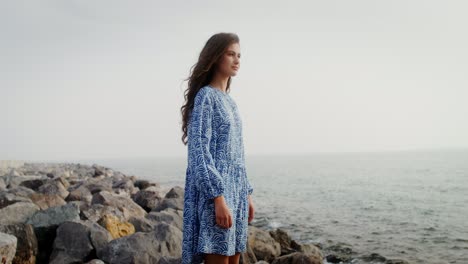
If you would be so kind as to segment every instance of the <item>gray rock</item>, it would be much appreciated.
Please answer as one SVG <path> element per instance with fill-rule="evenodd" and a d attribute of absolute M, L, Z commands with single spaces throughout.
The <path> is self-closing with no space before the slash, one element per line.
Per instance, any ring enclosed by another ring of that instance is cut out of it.
<path fill-rule="evenodd" d="M 183 198 L 165 198 L 161 201 L 160 201 L 158 205 L 151 211 L 156 211 L 156 212 L 164 210 L 168 208 L 172 208 L 178 210 L 183 210 L 184 204 L 184 202 Z"/>
<path fill-rule="evenodd" d="M 119 189 L 121 189 L 130 194 L 136 193 L 138 190 L 139 189 L 135 188 L 134 183 L 131 178 L 127 177 L 122 178 L 124 179 L 120 179 L 114 182 L 112 187 L 115 192 L 118 192 Z"/>
<path fill-rule="evenodd" d="M 33 190 L 36 191 L 40 188 L 39 187 L 43 185 L 46 181 L 45 179 L 33 179 L 29 180 L 26 180 L 20 183 L 19 186 L 22 186 Z"/>
<path fill-rule="evenodd" d="M 103 250 L 107 245 L 113 238 L 112 236 L 105 228 L 94 222 L 88 221 L 84 221 L 84 223 L 89 229 L 89 234 L 91 242 L 93 246 L 97 253 L 99 253 L 103 251 Z"/>
<path fill-rule="evenodd" d="M 88 262 L 85 263 L 87 264 L 107 264 L 101 260 L 97 259 L 94 259 Z"/>
<path fill-rule="evenodd" d="M 41 176 L 29 176 L 15 175 L 17 176 L 10 174 L 2 176 L 1 177 L 5 184 L 7 189 L 15 188 L 19 186 L 22 182 L 33 179 L 40 179 L 43 177 Z"/>
<path fill-rule="evenodd" d="M 113 194 L 102 190 L 102 192 L 94 194 L 92 200 L 91 204 L 100 204 L 105 205 L 112 206 L 120 210 L 123 214 L 126 222 L 131 217 L 146 217 L 147 212 L 137 204 L 131 199 L 126 197 L 122 197 L 111 195 Z"/>
<path fill-rule="evenodd" d="M 20 223 L 24 223 L 40 209 L 37 205 L 29 202 L 19 202 L 10 205 L 1 209 L 0 210 L 0 225 L 6 225 Z"/>
<path fill-rule="evenodd" d="M 401 259 L 387 259 L 385 262 L 385 264 L 409 264 L 409 262 L 405 260 Z"/>
<path fill-rule="evenodd" d="M 272 263 L 273 264 L 289 264 L 293 263 L 310 264 L 323 264 L 323 262 L 322 258 L 312 254 L 307 254 L 299 252 L 295 252 L 295 253 L 288 254 L 275 259 Z"/>
<path fill-rule="evenodd" d="M 164 256 L 159 260 L 158 264 L 180 264 L 182 260 L 181 257 L 177 258 L 178 257 L 168 257 Z"/>
<path fill-rule="evenodd" d="M 12 263 L 12 261 L 14 257 L 16 252 L 17 242 L 17 238 L 14 236 L 8 234 L 2 233 L 0 233 L 0 254 L 2 263 Z"/>
<path fill-rule="evenodd" d="M 184 188 L 183 188 L 179 186 L 174 186 L 165 196 L 165 198 L 179 198 L 183 199 L 184 197 Z"/>
<path fill-rule="evenodd" d="M 110 178 L 105 178 L 103 179 L 93 179 L 89 182 L 85 184 L 85 186 L 91 193 L 92 194 L 98 193 L 102 191 L 113 192 L 112 185 L 112 179 Z"/>
<path fill-rule="evenodd" d="M 20 197 L 29 198 L 31 195 L 35 193 L 36 192 L 28 188 L 21 186 L 17 186 L 19 187 L 10 188 L 8 191 L 8 193 L 12 194 L 18 197 Z"/>
<path fill-rule="evenodd" d="M 79 209 L 78 205 L 71 203 L 65 205 L 57 207 L 52 207 L 45 210 L 36 212 L 27 222 L 33 226 L 38 241 L 39 251 L 37 258 L 37 263 L 46 263 L 49 261 L 49 257 L 52 251 L 52 246 L 55 239 L 56 234 L 56 230 L 59 225 L 67 221 L 79 221 Z"/>
<path fill-rule="evenodd" d="M 183 211 L 181 210 L 177 210 L 170 208 L 168 208 L 164 210 L 159 212 L 153 212 L 149 213 L 146 217 L 154 222 L 164 222 L 168 224 L 172 225 L 176 227 L 180 230 L 182 231 L 183 227 Z"/>
<path fill-rule="evenodd" d="M 36 263 L 36 256 L 38 252 L 38 246 L 36 237 L 32 226 L 24 223 L 18 223 L 20 224 L 8 225 L 0 225 L 0 232 L 1 232 L 15 236 L 17 239 L 17 247 L 13 263 L 30 264 Z"/>
<path fill-rule="evenodd" d="M 86 186 L 82 185 L 76 189 L 72 190 L 66 198 L 65 200 L 68 201 L 84 201 L 89 204 L 91 203 L 92 198 L 92 194 L 91 192 Z"/>
<path fill-rule="evenodd" d="M 91 205 L 85 205 L 81 207 L 81 218 L 95 222 L 98 222 L 104 215 L 109 214 L 116 216 L 119 220 L 120 221 L 126 221 L 126 219 L 122 211 L 112 206 L 105 205 L 99 204 L 93 204 Z"/>
<path fill-rule="evenodd" d="M 155 190 L 154 188 L 146 188 L 148 189 L 138 191 L 138 192 L 133 195 L 132 196 L 133 201 L 136 203 L 148 212 L 157 207 L 157 206 L 163 198 L 160 195 L 159 190 Z"/>
<path fill-rule="evenodd" d="M 64 205 L 66 204 L 65 200 L 60 196 L 55 194 L 49 195 L 50 194 L 35 193 L 30 196 L 30 198 L 34 204 L 35 204 L 40 207 L 41 210 L 44 210 L 53 207 Z"/>
<path fill-rule="evenodd" d="M 182 251 L 182 232 L 178 229 L 165 223 L 160 223 L 155 226 L 154 232 L 146 233 L 138 232 L 128 236 L 113 240 L 106 247 L 98 256 L 101 259 L 105 262 L 116 264 L 131 263 L 135 264 L 152 263 L 158 263 L 163 257 L 180 258 Z"/>
<path fill-rule="evenodd" d="M 15 203 L 20 202 L 33 202 L 28 198 L 20 196 L 17 196 L 11 193 L 7 192 L 1 192 L 0 195 L 0 209 L 1 209 Z"/>
<path fill-rule="evenodd" d="M 27 222 L 35 227 L 42 227 L 57 226 L 67 221 L 75 221 L 79 220 L 79 207 L 74 204 L 67 204 L 62 206 L 56 207 L 52 207 L 48 209 L 36 212 Z"/>
<path fill-rule="evenodd" d="M 49 195 L 58 195 L 64 199 L 68 196 L 69 193 L 63 183 L 59 180 L 52 180 L 45 183 L 41 186 L 38 188 L 38 192 Z"/>
<path fill-rule="evenodd" d="M 89 227 L 79 222 L 63 222 L 57 229 L 56 233 L 56 237 L 53 244 L 53 250 L 50 259 L 49 263 L 54 264 L 68 263 L 75 262 L 82 262 L 87 260 L 91 254 L 93 249 L 94 249 L 90 239 L 89 231 Z"/>
<path fill-rule="evenodd" d="M 332 252 L 332 254 L 328 254 L 326 257 L 328 262 L 335 261 L 332 263 L 343 262 L 348 262 L 352 260 L 357 254 L 351 247 L 351 245 L 344 243 L 338 243 L 325 248 L 326 253 L 327 252 Z"/>
<path fill-rule="evenodd" d="M 268 232 L 260 229 L 253 226 L 249 226 L 249 242 L 248 240 L 249 245 L 252 249 L 258 261 L 259 260 L 264 260 L 270 262 L 280 255 L 281 251 L 281 247 L 279 243 L 274 240 Z"/>
<path fill-rule="evenodd" d="M 359 257 L 361 259 L 367 262 L 385 262 L 387 259 L 379 254 L 377 253 L 370 253 L 372 254 L 363 255 Z"/>
<path fill-rule="evenodd" d="M 269 232 L 273 239 L 279 243 L 281 248 L 281 255 L 286 255 L 295 252 L 295 251 L 291 246 L 291 239 L 287 232 L 279 228 L 277 229 Z"/>
<path fill-rule="evenodd" d="M 134 184 L 134 186 L 140 189 L 141 190 L 143 190 L 147 188 L 152 186 L 157 187 L 161 186 L 157 183 L 151 183 L 147 180 L 136 180 Z"/>
<path fill-rule="evenodd" d="M 292 240 L 291 243 L 291 247 L 299 252 L 312 255 L 316 255 L 321 258 L 323 258 L 323 255 L 321 251 L 316 245 L 310 244 L 302 244 L 298 243 L 294 240 Z"/>
<path fill-rule="evenodd" d="M 144 218 L 130 217 L 129 221 L 135 228 L 135 232 L 151 232 L 156 224 L 155 222 L 147 218 Z"/>
<path fill-rule="evenodd" d="M 3 178 L 0 177 L 0 191 L 5 191 L 7 189 L 6 187 L 5 180 L 4 182 Z"/>

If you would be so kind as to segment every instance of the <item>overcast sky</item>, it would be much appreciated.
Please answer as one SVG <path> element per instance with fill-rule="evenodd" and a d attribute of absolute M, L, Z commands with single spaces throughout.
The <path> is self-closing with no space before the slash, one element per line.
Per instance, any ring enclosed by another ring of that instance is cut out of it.
<path fill-rule="evenodd" d="M 233 32 L 239 34 L 242 58 L 240 70 L 232 82 L 231 95 L 238 105 L 243 122 L 246 155 L 287 153 L 377 151 L 438 148 L 468 148 L 468 36 L 466 32 L 468 3 L 464 1 L 254 1 L 40 1 L 0 1 L 0 160 L 82 159 L 128 157 L 186 156 L 186 147 L 182 143 L 180 108 L 189 71 L 209 37 L 217 32 Z"/>

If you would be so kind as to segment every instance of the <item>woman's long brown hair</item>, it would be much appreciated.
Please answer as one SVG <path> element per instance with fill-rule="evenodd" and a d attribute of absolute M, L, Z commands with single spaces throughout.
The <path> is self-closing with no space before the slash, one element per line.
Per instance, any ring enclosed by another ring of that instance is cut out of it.
<path fill-rule="evenodd" d="M 182 121 L 182 132 L 183 130 L 182 140 L 183 144 L 187 146 L 188 124 L 194 104 L 194 99 L 197 93 L 201 88 L 210 83 L 216 69 L 217 63 L 222 57 L 228 46 L 234 43 L 239 43 L 239 37 L 233 33 L 218 33 L 209 38 L 199 56 L 198 62 L 192 66 L 190 76 L 183 81 L 188 81 L 188 88 L 184 91 L 185 104 L 181 107 Z M 229 92 L 231 77 L 230 76 L 227 83 L 226 92 Z"/>

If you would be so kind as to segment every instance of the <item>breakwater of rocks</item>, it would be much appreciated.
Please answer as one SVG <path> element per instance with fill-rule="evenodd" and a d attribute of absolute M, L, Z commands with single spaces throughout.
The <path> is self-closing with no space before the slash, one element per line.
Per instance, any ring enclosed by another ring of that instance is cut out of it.
<path fill-rule="evenodd" d="M 180 263 L 182 247 L 184 189 L 178 185 L 168 189 L 162 187 L 157 183 L 124 174 L 96 164 L 91 165 L 67 163 L 44 163 L 4 162 L 0 168 L 0 249 L 1 263 L 86 263 L 90 264 L 109 263 Z M 249 225 L 248 251 L 242 254 L 240 263 L 272 263 L 276 264 L 291 263 L 324 263 L 327 259 L 340 261 L 340 254 L 324 256 L 319 245 L 298 243 L 292 239 L 285 230 L 277 229 L 268 231 Z"/>

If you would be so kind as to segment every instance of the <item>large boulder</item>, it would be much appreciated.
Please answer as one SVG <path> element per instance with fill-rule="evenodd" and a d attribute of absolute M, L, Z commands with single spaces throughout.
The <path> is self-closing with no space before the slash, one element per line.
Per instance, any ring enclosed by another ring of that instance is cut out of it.
<path fill-rule="evenodd" d="M 33 225 L 38 242 L 39 248 L 39 252 L 37 257 L 38 263 L 46 263 L 49 259 L 50 254 L 52 251 L 52 246 L 56 236 L 56 230 L 59 225 L 67 221 L 79 221 L 79 206 L 73 203 L 70 203 L 65 205 L 57 207 L 52 207 L 41 211 L 37 211 L 26 223 Z"/>
<path fill-rule="evenodd" d="M 15 256 L 17 244 L 17 238 L 14 236 L 4 233 L 0 232 L 0 254 L 2 263 L 6 263 L 10 264 Z"/>
<path fill-rule="evenodd" d="M 60 195 L 54 194 L 35 193 L 30 196 L 30 198 L 33 203 L 40 207 L 41 211 L 49 208 L 52 207 L 64 205 L 67 203 L 65 201 Z"/>
<path fill-rule="evenodd" d="M 119 264 L 130 263 L 135 264 L 158 263 L 163 257 L 170 258 L 178 258 L 180 263 L 180 257 L 182 253 L 182 232 L 178 229 L 165 223 L 160 223 L 155 226 L 154 231 L 147 233 L 138 232 L 132 235 L 111 241 L 102 252 L 98 254 L 98 258 L 108 263 Z"/>
<path fill-rule="evenodd" d="M 126 217 L 124 216 L 123 212 L 119 210 L 119 209 L 112 206 L 99 204 L 93 204 L 91 205 L 85 204 L 80 208 L 81 210 L 81 218 L 95 222 L 98 222 L 104 215 L 108 215 L 110 214 L 115 216 L 121 221 L 126 221 Z"/>
<path fill-rule="evenodd" d="M 145 217 L 147 218 L 154 222 L 164 222 L 174 226 L 178 228 L 182 231 L 183 227 L 183 211 L 181 210 L 177 210 L 172 208 L 168 208 L 164 210 L 159 212 L 151 212 Z"/>
<path fill-rule="evenodd" d="M 20 202 L 33 202 L 28 197 L 18 196 L 14 194 L 10 193 L 6 191 L 4 191 L 0 193 L 0 209 L 1 209 L 15 203 Z"/>
<path fill-rule="evenodd" d="M 36 237 L 32 226 L 27 224 L 21 223 L 11 225 L 0 225 L 0 232 L 6 233 L 15 236 L 17 239 L 17 247 L 15 256 L 12 263 L 31 264 L 36 264 L 36 256 L 38 252 L 38 246 Z"/>
<path fill-rule="evenodd" d="M 68 196 L 69 192 L 68 193 L 67 189 L 64 184 L 64 181 L 60 180 L 52 180 L 45 183 L 38 188 L 38 192 L 49 195 L 57 195 L 64 199 Z"/>
<path fill-rule="evenodd" d="M 67 196 L 65 200 L 68 202 L 71 201 L 83 201 L 89 204 L 91 203 L 92 198 L 92 194 L 90 190 L 84 185 L 82 185 L 78 187 L 78 188 L 70 190 L 70 192 L 68 196 Z"/>
<path fill-rule="evenodd" d="M 84 261 L 88 259 L 91 254 L 93 247 L 89 238 L 89 231 L 88 227 L 78 222 L 63 222 L 57 229 L 56 233 L 56 237 L 54 241 L 52 254 L 51 254 L 49 263 L 54 264 L 77 262 Z"/>
<path fill-rule="evenodd" d="M 146 217 L 147 212 L 137 204 L 130 198 L 127 197 L 115 196 L 111 193 L 106 191 L 102 191 L 93 195 L 91 204 L 100 204 L 105 205 L 112 206 L 118 209 L 122 212 L 124 216 L 127 221 L 131 216 L 138 217 Z"/>
<path fill-rule="evenodd" d="M 281 248 L 281 255 L 286 255 L 295 252 L 295 251 L 291 246 L 291 239 L 288 233 L 282 229 L 278 228 L 269 232 L 273 239 L 279 243 Z"/>
<path fill-rule="evenodd" d="M 135 233 L 135 228 L 131 223 L 127 222 L 122 222 L 116 217 L 110 214 L 108 215 L 104 215 L 102 219 L 99 220 L 99 224 L 105 228 L 111 235 L 114 239 L 130 235 L 134 233 Z"/>
<path fill-rule="evenodd" d="M 149 212 L 157 207 L 157 206 L 163 198 L 160 195 L 160 190 L 155 187 L 149 187 L 147 188 L 139 191 L 132 195 L 132 199 L 140 206 L 148 212 Z"/>
<path fill-rule="evenodd" d="M 0 224 L 3 225 L 13 224 L 20 223 L 24 223 L 40 209 L 38 206 L 33 203 L 27 202 L 17 202 L 1 209 L 0 210 Z"/>
<path fill-rule="evenodd" d="M 255 255 L 257 260 L 264 260 L 268 262 L 272 261 L 281 254 L 281 247 L 279 243 L 271 236 L 269 232 L 260 229 L 253 226 L 249 226 L 249 233 L 248 244 L 252 249 Z"/>
<path fill-rule="evenodd" d="M 293 264 L 297 263 L 306 264 L 323 264 L 322 258 L 321 258 L 316 255 L 312 254 L 308 254 L 300 252 L 296 252 L 286 255 L 285 255 L 275 259 L 272 263 L 273 264 Z"/>

